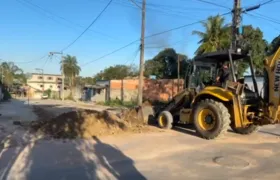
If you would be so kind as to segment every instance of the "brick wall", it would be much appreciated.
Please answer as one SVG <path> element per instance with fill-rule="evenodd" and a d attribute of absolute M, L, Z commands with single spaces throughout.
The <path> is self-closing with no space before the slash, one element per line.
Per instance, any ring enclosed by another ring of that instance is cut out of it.
<path fill-rule="evenodd" d="M 165 79 L 159 80 L 145 79 L 144 83 L 143 92 L 143 97 L 144 99 L 148 99 L 152 101 L 157 100 L 165 100 L 165 101 L 173 97 L 177 92 L 178 94 L 178 89 L 177 87 L 178 83 L 177 79 Z M 110 97 L 111 99 L 115 99 L 117 98 L 126 101 L 130 101 L 135 100 L 137 99 L 138 89 L 138 80 L 111 80 L 110 83 Z M 179 85 L 179 90 L 183 90 L 183 80 L 180 80 Z"/>

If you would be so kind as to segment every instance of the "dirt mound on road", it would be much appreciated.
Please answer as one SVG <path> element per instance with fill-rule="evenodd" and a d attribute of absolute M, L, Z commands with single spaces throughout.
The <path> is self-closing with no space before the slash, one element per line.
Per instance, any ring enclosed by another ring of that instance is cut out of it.
<path fill-rule="evenodd" d="M 64 113 L 56 117 L 49 119 L 41 119 L 38 121 L 31 122 L 31 126 L 32 130 L 38 131 L 51 136 L 55 138 L 74 138 L 78 137 L 83 138 L 90 138 L 94 136 L 108 135 L 113 134 L 118 134 L 124 132 L 141 132 L 150 131 L 150 128 L 138 118 L 138 114 L 136 110 L 132 109 L 133 110 L 127 110 L 117 115 L 108 111 L 98 112 L 91 110 L 80 110 Z M 47 113 L 41 108 L 35 108 L 35 112 L 37 111 L 40 115 L 44 114 L 47 117 L 51 117 L 50 115 L 46 115 Z"/>

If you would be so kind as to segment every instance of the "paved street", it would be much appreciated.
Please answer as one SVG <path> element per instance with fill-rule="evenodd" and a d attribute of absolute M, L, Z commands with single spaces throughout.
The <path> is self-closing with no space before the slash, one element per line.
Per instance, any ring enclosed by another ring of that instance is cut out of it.
<path fill-rule="evenodd" d="M 8 102 L 0 105 L 0 111 L 3 115 L 0 119 L 0 126 L 7 128 L 6 133 L 2 133 L 2 137 L 12 132 L 21 136 L 22 143 L 15 142 L 13 145 L 1 148 L 0 157 L 0 179 L 6 179 L 10 180 L 19 179 L 32 179 L 36 180 L 41 179 L 113 179 L 161 179 L 165 180 L 174 179 L 241 179 L 266 179 L 273 180 L 280 179 L 279 167 L 280 165 L 280 126 L 268 126 L 262 129 L 259 133 L 248 136 L 237 135 L 230 132 L 227 136 L 218 140 L 209 141 L 198 138 L 194 135 L 192 130 L 178 127 L 170 131 L 142 134 L 126 134 L 114 136 L 109 136 L 101 138 L 93 138 L 89 140 L 56 140 L 44 139 L 38 140 L 25 132 L 21 127 L 11 125 L 13 120 L 23 120 L 28 121 L 36 118 L 28 106 L 20 101 L 13 100 L 12 102 Z"/>

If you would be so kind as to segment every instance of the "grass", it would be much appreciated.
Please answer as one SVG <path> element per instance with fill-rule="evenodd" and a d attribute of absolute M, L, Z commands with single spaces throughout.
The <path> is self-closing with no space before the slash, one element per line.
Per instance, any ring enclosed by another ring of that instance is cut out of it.
<path fill-rule="evenodd" d="M 136 106 L 138 104 L 134 101 L 122 101 L 118 99 L 114 99 L 116 100 L 112 100 L 103 102 L 100 102 L 97 104 L 101 105 L 113 107 L 126 107 L 128 108 Z"/>

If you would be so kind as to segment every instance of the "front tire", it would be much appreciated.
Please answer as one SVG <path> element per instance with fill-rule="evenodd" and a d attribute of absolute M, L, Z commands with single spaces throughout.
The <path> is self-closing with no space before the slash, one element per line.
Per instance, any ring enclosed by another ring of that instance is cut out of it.
<path fill-rule="evenodd" d="M 236 133 L 244 135 L 248 135 L 256 132 L 259 131 L 260 127 L 256 125 L 252 124 L 248 125 L 247 127 L 243 128 L 237 128 L 233 126 L 231 126 L 232 130 Z"/>
<path fill-rule="evenodd" d="M 163 129 L 171 129 L 173 126 L 173 118 L 172 114 L 168 111 L 163 111 L 159 114 L 158 118 L 157 123 L 158 121 L 158 126 Z"/>
<path fill-rule="evenodd" d="M 198 102 L 194 108 L 194 120 L 193 120 L 196 131 L 200 137 L 201 137 L 205 139 L 214 139 L 226 133 L 229 127 L 230 123 L 230 115 L 227 108 L 225 107 L 223 103 L 210 99 L 206 99 L 199 102 Z"/>

